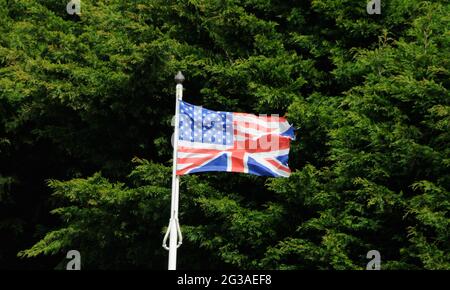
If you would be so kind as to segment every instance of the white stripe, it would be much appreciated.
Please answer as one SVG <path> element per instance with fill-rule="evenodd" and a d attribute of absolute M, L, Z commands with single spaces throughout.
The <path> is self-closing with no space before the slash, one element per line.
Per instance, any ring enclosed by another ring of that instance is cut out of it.
<path fill-rule="evenodd" d="M 263 152 L 251 153 L 252 156 L 256 156 L 262 158 L 273 158 L 277 157 L 281 155 L 288 155 L 289 153 L 289 149 L 285 149 L 281 150 L 276 150 L 268 152 Z"/>
<path fill-rule="evenodd" d="M 235 130 L 236 129 L 238 134 L 249 134 L 257 136 L 268 135 L 273 135 L 278 134 L 278 135 L 284 132 L 285 131 L 281 131 L 281 128 L 273 128 L 268 131 L 264 129 L 265 130 L 259 130 L 258 128 L 254 128 L 241 126 L 237 125 L 239 126 L 235 126 Z"/>
<path fill-rule="evenodd" d="M 192 142 L 183 140 L 179 140 L 178 144 L 179 146 L 180 147 L 186 147 L 196 149 L 212 149 L 221 150 L 232 149 L 233 147 L 233 145 L 229 145 L 213 144 L 208 143 Z M 178 150 L 182 150 L 182 148 L 178 148 L 180 149 Z"/>
<path fill-rule="evenodd" d="M 232 168 L 232 164 L 231 153 L 229 152 L 226 153 L 227 157 L 227 172 L 231 172 Z"/>
<path fill-rule="evenodd" d="M 211 156 L 211 154 L 207 153 L 198 153 L 186 152 L 178 151 L 178 158 L 205 158 Z"/>
<path fill-rule="evenodd" d="M 244 154 L 244 173 L 248 173 L 248 154 Z"/>
<path fill-rule="evenodd" d="M 258 137 L 247 137 L 239 135 L 235 136 L 235 141 L 241 141 L 252 140 L 256 140 L 260 138 Z"/>
<path fill-rule="evenodd" d="M 177 171 L 182 170 L 187 167 L 193 164 L 194 163 L 181 163 L 183 164 L 177 163 Z"/>

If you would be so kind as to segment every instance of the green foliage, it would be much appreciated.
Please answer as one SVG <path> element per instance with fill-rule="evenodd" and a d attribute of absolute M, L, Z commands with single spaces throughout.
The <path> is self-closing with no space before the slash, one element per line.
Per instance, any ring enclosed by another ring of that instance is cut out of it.
<path fill-rule="evenodd" d="M 32 257 L 42 254 L 54 254 L 76 248 L 83 254 L 83 264 L 88 268 L 93 266 L 102 268 L 119 269 L 124 267 L 135 268 L 155 268 L 165 260 L 164 253 L 160 245 L 161 240 L 159 235 L 154 235 L 161 232 L 165 218 L 163 214 L 169 210 L 170 200 L 167 178 L 161 180 L 162 173 L 169 177 L 170 169 L 140 160 L 140 165 L 131 173 L 130 178 L 135 179 L 139 178 L 139 185 L 131 189 L 120 183 L 110 183 L 98 173 L 87 179 L 75 179 L 65 182 L 51 180 L 47 183 L 54 192 L 53 196 L 62 205 L 51 212 L 60 217 L 64 226 L 46 234 L 42 240 L 29 249 L 18 253 L 22 257 Z"/>
<path fill-rule="evenodd" d="M 382 15 L 366 15 L 366 1 L 348 0 L 321 1 L 229 0 L 83 1 L 81 17 L 68 15 L 65 10 L 66 1 L 0 0 L 0 236 L 0 262 L 2 266 L 47 268 L 61 267 L 66 251 L 77 248 L 82 254 L 83 269 L 164 269 L 167 259 L 161 243 L 169 217 L 172 149 L 170 143 L 174 96 L 173 76 L 179 69 L 185 73 L 185 100 L 217 110 L 286 115 L 297 128 L 297 140 L 292 143 L 290 156 L 291 178 L 271 179 L 241 174 L 211 173 L 181 177 L 180 220 L 185 241 L 180 249 L 179 266 L 185 269 L 363 269 L 367 263 L 366 253 L 373 248 L 381 253 L 382 269 L 450 269 L 450 133 L 450 6 L 447 1 L 383 0 Z M 43 260 L 44 255 L 56 257 L 52 260 Z"/>

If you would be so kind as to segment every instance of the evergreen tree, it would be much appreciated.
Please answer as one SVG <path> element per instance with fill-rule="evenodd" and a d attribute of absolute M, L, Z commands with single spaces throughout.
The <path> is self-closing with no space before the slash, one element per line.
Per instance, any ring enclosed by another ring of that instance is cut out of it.
<path fill-rule="evenodd" d="M 160 246 L 169 216 L 172 147 L 169 143 L 173 128 L 170 123 L 174 109 L 174 75 L 179 69 L 185 73 L 185 100 L 215 110 L 284 115 L 297 127 L 297 141 L 292 142 L 290 158 L 291 176 L 285 180 L 231 173 L 207 173 L 181 177 L 180 223 L 186 241 L 179 250 L 179 269 L 364 269 L 368 261 L 365 254 L 373 248 L 381 253 L 382 269 L 450 269 L 450 92 L 450 4 L 446 1 L 383 0 L 382 15 L 367 15 L 366 1 L 198 0 L 142 0 L 128 1 L 82 0 L 81 16 L 66 13 L 66 1 L 0 0 L 0 236 L 0 263 L 2 267 L 33 268 L 62 268 L 67 250 L 76 249 L 82 253 L 83 269 L 164 269 L 167 254 Z"/>

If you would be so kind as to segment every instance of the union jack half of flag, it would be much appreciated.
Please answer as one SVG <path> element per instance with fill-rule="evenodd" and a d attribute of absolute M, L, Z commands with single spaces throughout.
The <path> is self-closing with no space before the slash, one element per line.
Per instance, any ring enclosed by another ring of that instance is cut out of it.
<path fill-rule="evenodd" d="M 274 115 L 256 115 L 244 113 L 214 111 L 180 101 L 179 114 L 179 134 L 177 158 L 177 175 L 181 175 L 200 172 L 215 171 L 237 172 L 253 174 L 262 176 L 287 177 L 291 174 L 288 165 L 288 157 L 291 140 L 294 140 L 294 129 L 285 118 Z"/>

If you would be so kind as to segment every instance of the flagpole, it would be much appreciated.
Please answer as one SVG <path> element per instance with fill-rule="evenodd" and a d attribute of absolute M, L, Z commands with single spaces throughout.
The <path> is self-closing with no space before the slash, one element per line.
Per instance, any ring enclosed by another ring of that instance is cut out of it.
<path fill-rule="evenodd" d="M 168 266 L 168 270 L 176 270 L 177 254 L 177 248 L 182 244 L 182 237 L 178 219 L 179 197 L 179 177 L 176 173 L 177 163 L 177 156 L 179 133 L 179 104 L 182 99 L 183 89 L 182 83 L 184 80 L 183 74 L 179 71 L 175 78 L 176 84 L 176 96 L 175 119 L 173 142 L 173 156 L 172 179 L 171 213 L 171 216 L 166 234 L 163 241 L 163 247 L 169 251 Z M 169 247 L 166 246 L 166 241 L 169 236 Z"/>

